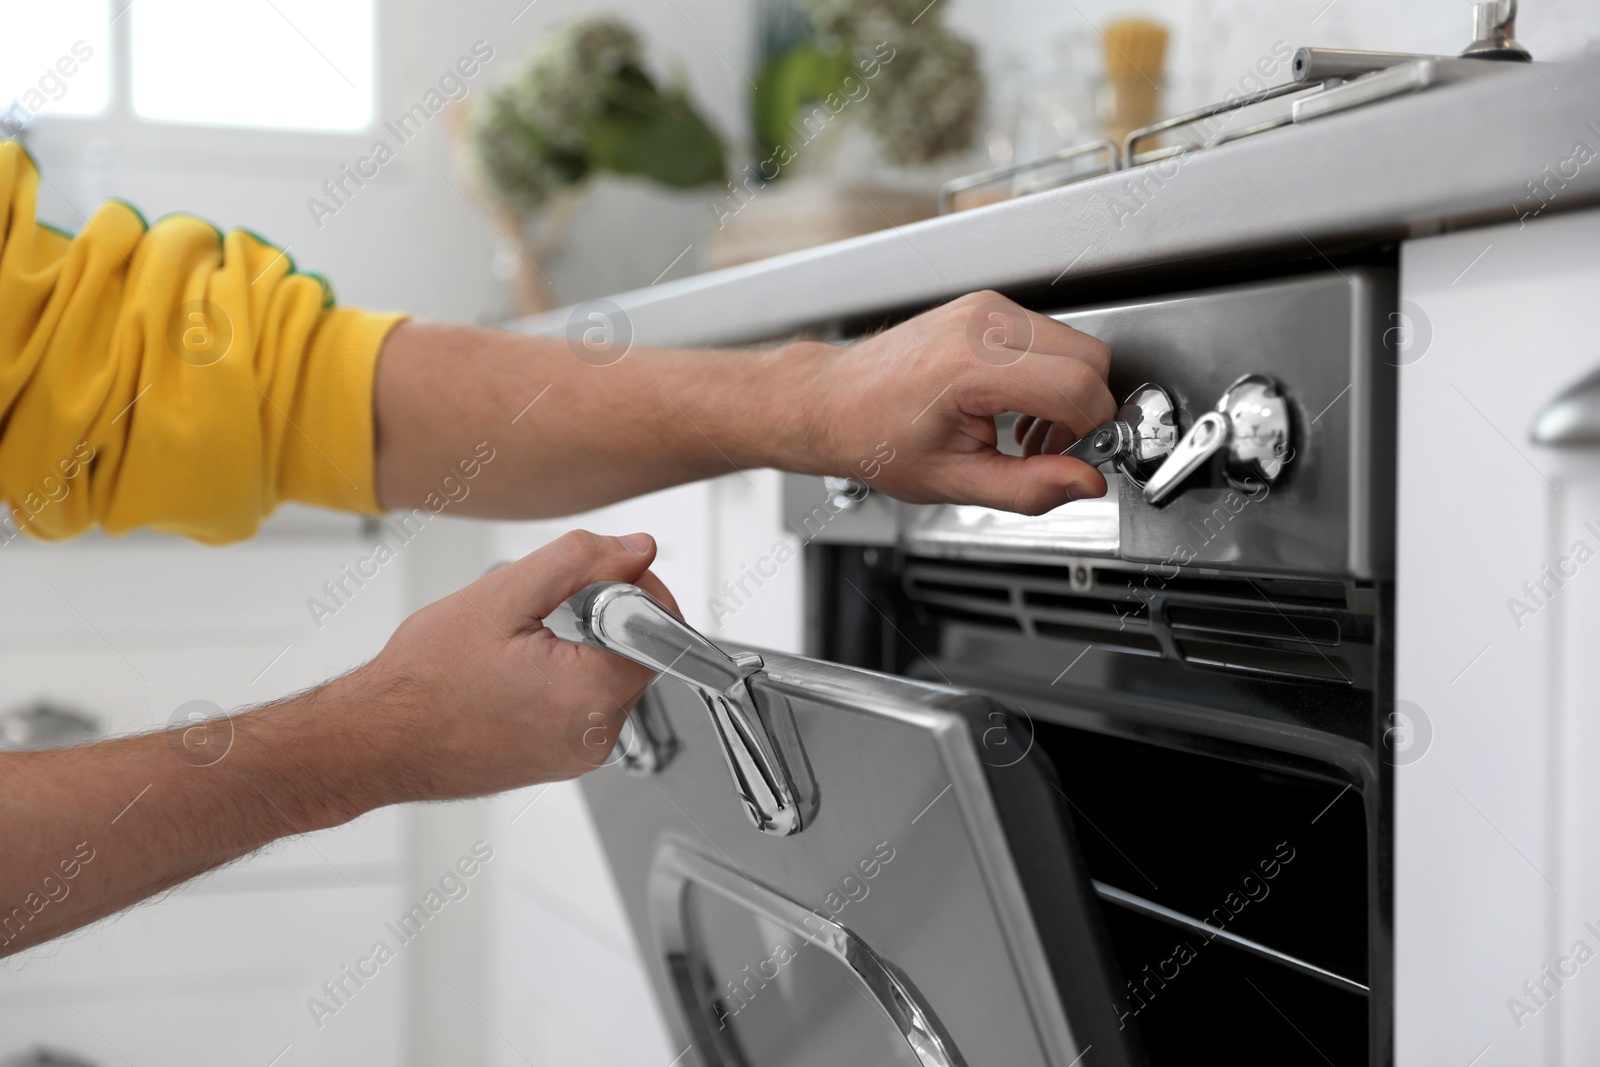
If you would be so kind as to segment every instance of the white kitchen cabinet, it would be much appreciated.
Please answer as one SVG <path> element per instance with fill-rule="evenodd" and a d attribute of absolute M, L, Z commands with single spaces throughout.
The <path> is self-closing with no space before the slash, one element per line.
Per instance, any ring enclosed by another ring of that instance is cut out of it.
<path fill-rule="evenodd" d="M 547 1063 L 573 1067 L 661 1067 L 680 1049 L 671 1050 L 594 829 L 575 783 L 556 783 L 502 794 L 490 801 L 487 837 L 496 845 L 497 858 L 484 872 L 492 885 L 490 933 L 486 947 L 490 997 L 485 1013 L 498 1032 L 487 1047 L 494 1067 Z M 533 523 L 498 524 L 493 554 L 507 560 L 531 552 L 569 530 L 580 528 L 614 536 L 644 530 L 657 538 L 659 553 L 653 570 L 674 594 L 687 620 L 708 630 L 714 621 L 711 601 L 725 552 L 717 530 L 728 527 L 747 532 L 764 523 L 777 526 L 777 506 L 768 493 L 747 511 L 724 511 L 725 523 L 717 522 L 723 483 L 738 478 L 742 490 L 776 476 L 753 471 L 747 484 L 741 475 L 679 487 L 569 518 Z M 733 489 L 733 499 L 744 501 L 745 494 Z M 622 773 L 613 766 L 594 773 Z"/>
<path fill-rule="evenodd" d="M 1529 439 L 1536 417 L 1561 391 L 1600 366 L 1594 312 L 1600 293 L 1600 212 L 1590 211 L 1409 242 L 1402 252 L 1400 330 L 1410 331 L 1399 372 L 1399 474 L 1396 671 L 1397 727 L 1404 737 L 1396 770 L 1395 910 L 1398 1060 L 1399 1065 L 1592 1064 L 1600 1058 L 1600 763 L 1600 448 L 1544 449 Z"/>
<path fill-rule="evenodd" d="M 198 1063 L 321 1064 L 404 1062 L 411 962 L 421 950 L 408 947 L 341 1011 L 317 1028 L 306 1000 L 363 956 L 411 904 L 404 880 L 405 812 L 389 807 L 330 831 L 287 840 L 95 927 L 6 960 L 0 972 L 0 1058 L 37 1048 L 76 1053 L 93 1063 Z M 117 541 L 96 535 L 57 546 L 15 541 L 0 547 L 0 584 L 12 609 L 0 621 L 0 715 L 41 703 L 70 709 L 90 719 L 100 737 L 164 727 L 179 706 L 197 699 L 230 710 L 279 698 L 361 664 L 380 648 L 403 614 L 406 577 L 396 562 L 356 589 L 319 627 L 306 603 L 369 550 L 353 518 L 315 522 L 291 515 L 251 543 L 217 549 L 144 534 Z"/>
<path fill-rule="evenodd" d="M 251 1064 L 263 1067 L 332 1067 L 354 1063 L 395 1064 L 402 1062 L 407 974 L 415 948 L 402 942 L 385 926 L 411 907 L 399 885 L 358 889 L 348 887 L 211 894 L 183 892 L 54 943 L 25 968 L 0 970 L 0 1058 L 38 1048 L 76 1055 L 93 1064 Z M 342 969 L 360 965 L 380 938 L 389 942 L 393 958 L 364 967 L 372 975 L 357 986 Z M 328 1013 L 313 1013 L 307 1001 L 328 996 L 320 986 L 343 979 L 346 991 Z M 420 930 L 417 939 L 449 935 L 429 928 L 448 919 L 447 909 Z"/>

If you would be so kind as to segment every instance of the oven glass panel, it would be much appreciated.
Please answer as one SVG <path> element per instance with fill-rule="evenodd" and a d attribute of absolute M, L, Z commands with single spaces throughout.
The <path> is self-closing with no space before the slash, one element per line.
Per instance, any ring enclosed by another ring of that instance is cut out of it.
<path fill-rule="evenodd" d="M 919 1062 L 904 1038 L 850 977 L 845 966 L 798 935 L 720 895 L 691 886 L 686 889 L 689 936 L 714 995 L 709 1011 L 717 1026 L 733 1033 L 726 1047 L 744 1059 L 716 1067 L 832 1067 L 853 1063 L 916 1067 Z"/>

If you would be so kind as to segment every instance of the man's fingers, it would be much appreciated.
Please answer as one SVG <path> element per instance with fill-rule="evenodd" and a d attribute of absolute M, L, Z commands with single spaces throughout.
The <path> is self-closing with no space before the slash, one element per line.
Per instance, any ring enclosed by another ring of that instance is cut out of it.
<path fill-rule="evenodd" d="M 964 384 L 959 401 L 963 409 L 972 414 L 990 416 L 1009 411 L 1064 425 L 1077 439 L 1115 415 L 1116 405 L 1104 380 L 1094 368 L 1079 360 L 1055 356 L 1030 356 L 1010 366 L 974 371 Z M 1038 430 L 1037 423 L 1028 430 L 1030 434 Z"/>
<path fill-rule="evenodd" d="M 1067 427 L 1060 424 L 1052 424 L 1050 430 L 1045 434 L 1040 442 L 1038 452 L 1046 454 L 1061 454 L 1068 448 L 1079 441 L 1084 436 L 1073 432 Z"/>
<path fill-rule="evenodd" d="M 664 605 L 675 615 L 682 619 L 682 613 L 674 597 L 658 577 L 651 571 L 647 571 L 633 583 Z"/>
<path fill-rule="evenodd" d="M 530 629 L 569 597 L 591 583 L 608 580 L 637 583 L 644 579 L 657 551 L 654 540 L 647 535 L 637 534 L 619 538 L 578 530 L 566 534 L 534 552 L 488 575 L 482 582 L 490 584 L 488 612 L 510 632 Z M 653 595 L 665 595 L 665 590 L 652 574 Z"/>
<path fill-rule="evenodd" d="M 1089 364 L 1103 380 L 1109 370 L 1111 353 L 1108 345 L 1096 338 L 1048 316 L 1030 310 L 1029 315 L 1034 331 L 1034 353 L 1068 356 Z"/>
<path fill-rule="evenodd" d="M 965 316 L 967 340 L 975 356 L 992 365 L 1005 365 L 1030 354 L 1071 357 L 1087 363 L 1103 378 L 1109 371 L 1110 349 L 1103 342 L 1047 315 L 1029 310 L 991 290 L 971 294 L 947 305 Z"/>
<path fill-rule="evenodd" d="M 1039 454 L 1044 448 L 1045 441 L 1049 434 L 1053 431 L 1057 424 L 1046 420 L 1033 420 L 1033 424 L 1026 437 L 1022 442 L 1022 453 L 1025 457 Z"/>
<path fill-rule="evenodd" d="M 953 470 L 952 484 L 946 487 L 952 498 L 993 508 L 1033 515 L 1041 514 L 1073 500 L 1104 496 L 1108 485 L 1098 470 L 1076 459 L 1054 454 L 1020 458 L 990 451 L 963 457 Z"/>

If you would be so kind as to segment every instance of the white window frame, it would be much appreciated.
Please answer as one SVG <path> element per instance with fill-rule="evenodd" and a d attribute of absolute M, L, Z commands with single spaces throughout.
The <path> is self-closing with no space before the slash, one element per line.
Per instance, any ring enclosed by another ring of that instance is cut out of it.
<path fill-rule="evenodd" d="M 132 104 L 130 9 L 138 0 L 114 0 L 122 5 L 113 10 L 109 39 L 110 97 L 107 107 L 95 115 L 45 114 L 33 120 L 24 133 L 25 142 L 56 158 L 81 159 L 96 141 L 109 147 L 119 164 L 149 170 L 180 169 L 237 176 L 241 172 L 271 177 L 324 177 L 329 160 L 349 161 L 368 152 L 396 98 L 385 33 L 394 27 L 385 3 L 373 2 L 373 113 L 366 126 L 358 130 L 327 130 L 237 126 L 166 121 L 138 116 Z M 398 177 L 409 169 L 402 157 L 385 168 Z"/>

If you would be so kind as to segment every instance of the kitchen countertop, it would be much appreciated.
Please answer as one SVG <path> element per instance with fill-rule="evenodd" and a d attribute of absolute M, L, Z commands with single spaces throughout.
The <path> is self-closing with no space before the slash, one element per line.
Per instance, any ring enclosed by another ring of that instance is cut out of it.
<path fill-rule="evenodd" d="M 1251 137 L 1183 157 L 1181 166 L 1144 165 L 1041 193 L 791 254 L 613 296 L 611 300 L 626 311 L 636 342 L 655 344 L 730 344 L 768 339 L 851 315 L 927 306 L 979 288 L 1060 290 L 1064 307 L 1081 283 L 1121 273 L 1250 257 L 1305 258 L 1483 224 L 1510 222 L 1540 206 L 1529 185 L 1560 169 L 1564 187 L 1549 179 L 1544 214 L 1600 203 L 1600 54 L 1561 64 L 1508 65 L 1505 70 Z M 561 334 L 573 314 L 570 307 L 508 324 L 526 333 Z"/>

